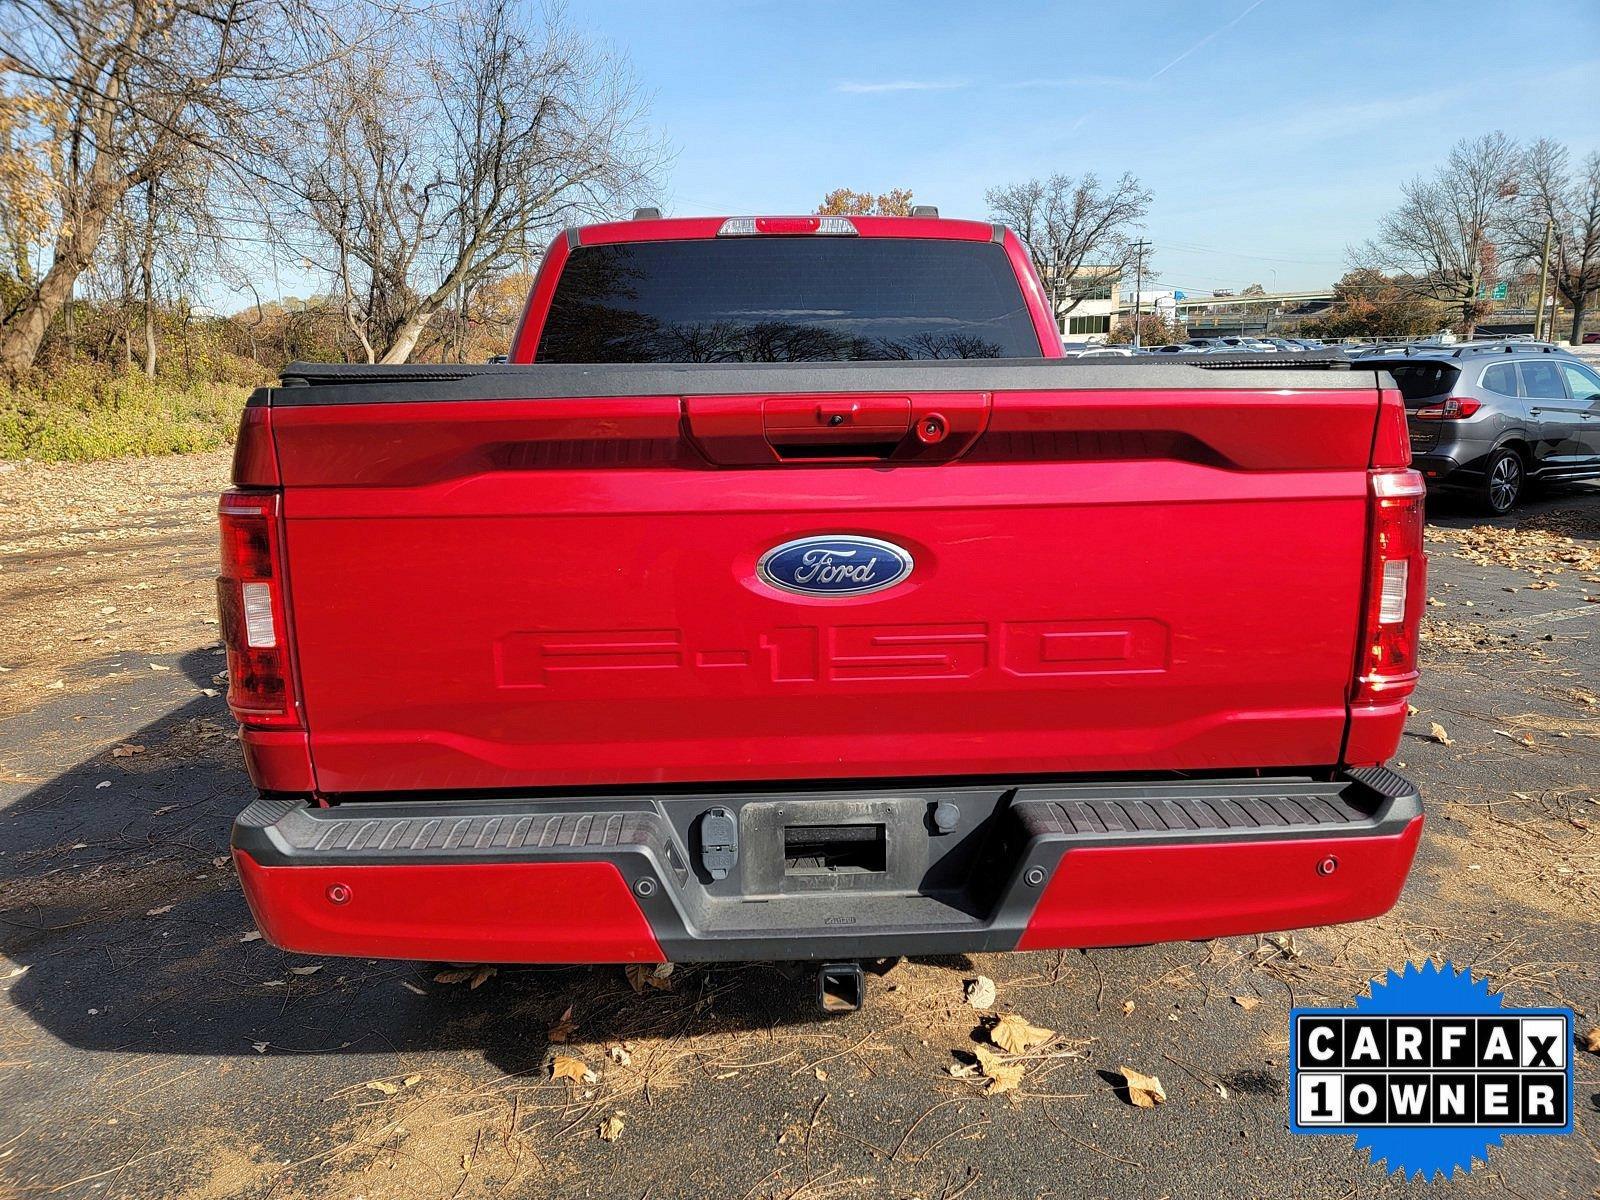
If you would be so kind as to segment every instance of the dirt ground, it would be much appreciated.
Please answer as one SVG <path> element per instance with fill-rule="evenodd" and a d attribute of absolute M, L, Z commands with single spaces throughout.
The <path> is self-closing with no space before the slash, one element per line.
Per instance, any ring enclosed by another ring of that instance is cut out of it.
<path fill-rule="evenodd" d="M 1286 1131 L 1287 1011 L 1295 1004 L 1346 1004 L 1373 975 L 1430 955 L 1473 966 L 1515 1003 L 1572 1005 L 1584 1030 L 1600 1019 L 1600 601 L 1600 490 L 1564 493 L 1493 529 L 1445 508 L 1433 516 L 1425 679 L 1397 765 L 1422 786 L 1430 817 L 1417 866 L 1394 912 L 1361 925 L 1136 949 L 905 961 L 872 982 L 868 1008 L 844 1019 L 814 1015 L 807 977 L 778 964 L 676 968 L 668 978 L 632 978 L 617 968 L 489 969 L 287 956 L 257 938 L 227 857 L 228 823 L 248 798 L 237 745 L 219 690 L 212 589 L 214 496 L 227 472 L 225 455 L 66 467 L 0 466 L 0 1197 L 723 1197 L 764 1200 L 841 1197 L 1364 1196 L 1600 1196 L 1600 1056 L 1579 1054 L 1574 1135 L 1510 1137 L 1474 1173 L 1429 1186 L 1388 1176 L 1341 1137 L 1298 1137 Z M 1018 1013 L 1054 1035 L 1022 1056 L 1019 1087 L 990 1097 L 970 1063 L 992 1020 L 964 1003 L 964 984 L 982 974 L 998 985 L 993 1014 Z M 1150 1110 L 1129 1105 L 1118 1074 L 1124 1065 L 1162 1079 L 1168 1102 Z"/>

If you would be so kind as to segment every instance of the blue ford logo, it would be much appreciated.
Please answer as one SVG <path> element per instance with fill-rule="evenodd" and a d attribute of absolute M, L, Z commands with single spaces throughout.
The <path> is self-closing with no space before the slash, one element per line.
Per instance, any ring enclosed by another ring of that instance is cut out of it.
<path fill-rule="evenodd" d="M 830 596 L 852 596 L 884 590 L 906 579 L 913 569 L 913 559 L 907 550 L 882 540 L 852 535 L 819 535 L 786 542 L 767 551 L 758 562 L 757 574 L 765 583 L 782 590 L 805 595 Z"/>

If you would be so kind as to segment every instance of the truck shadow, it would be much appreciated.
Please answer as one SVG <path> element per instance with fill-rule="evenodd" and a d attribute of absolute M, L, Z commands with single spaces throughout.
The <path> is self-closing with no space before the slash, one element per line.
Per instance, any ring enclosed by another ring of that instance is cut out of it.
<path fill-rule="evenodd" d="M 474 977 L 438 964 L 307 957 L 281 952 L 258 938 L 227 853 L 231 820 L 252 794 L 224 701 L 197 692 L 195 700 L 170 708 L 114 746 L 106 746 L 55 776 L 27 783 L 0 813 L 0 953 L 0 983 L 14 1008 L 55 1038 L 83 1050 L 192 1055 L 252 1055 L 277 1051 L 326 1054 L 475 1049 L 509 1072 L 533 1070 L 548 1056 L 547 1035 L 570 1006 L 585 1043 L 697 1033 L 761 1030 L 826 1020 L 815 1008 L 813 974 L 799 965 L 761 963 L 676 967 L 664 991 L 644 982 L 637 994 L 620 967 L 499 967 Z M 126 725 L 128 689 L 71 699 L 0 723 L 0 742 L 44 763 L 70 738 Z M 199 688 L 210 687 L 220 660 L 203 649 L 184 655 L 176 664 Z M 930 961 L 960 973 L 972 965 L 961 956 Z"/>
<path fill-rule="evenodd" d="M 1440 491 L 1429 493 L 1426 503 L 1427 522 L 1432 525 L 1456 529 L 1490 526 L 1512 531 L 1542 532 L 1587 542 L 1600 541 L 1600 484 L 1594 483 L 1544 485 L 1533 492 L 1505 517 L 1490 517 L 1476 509 L 1471 500 L 1460 495 Z"/>

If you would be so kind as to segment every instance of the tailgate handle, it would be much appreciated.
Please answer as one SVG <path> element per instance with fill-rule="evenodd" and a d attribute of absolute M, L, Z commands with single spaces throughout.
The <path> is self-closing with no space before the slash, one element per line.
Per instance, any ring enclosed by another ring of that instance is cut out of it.
<path fill-rule="evenodd" d="M 779 397 L 766 399 L 762 407 L 764 436 L 779 459 L 854 458 L 887 458 L 907 434 L 911 424 L 910 397 Z"/>
<path fill-rule="evenodd" d="M 960 457 L 987 425 L 990 401 L 989 394 L 939 392 L 914 395 L 851 394 L 684 396 L 684 414 L 690 438 L 711 463 L 729 465 L 773 465 L 791 463 L 941 462 Z"/>

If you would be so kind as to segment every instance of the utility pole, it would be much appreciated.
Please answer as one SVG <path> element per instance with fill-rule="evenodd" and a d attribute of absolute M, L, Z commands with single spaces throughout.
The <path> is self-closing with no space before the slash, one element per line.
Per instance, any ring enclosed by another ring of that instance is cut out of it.
<path fill-rule="evenodd" d="M 1133 244 L 1136 252 L 1136 272 L 1133 346 L 1137 351 L 1141 346 L 1141 333 L 1142 263 L 1145 250 L 1150 246 L 1149 242 L 1142 240 Z"/>
<path fill-rule="evenodd" d="M 1548 285 L 1549 262 L 1552 243 L 1553 219 L 1547 218 L 1542 255 L 1538 297 L 1535 314 L 1535 323 L 1533 333 L 1535 341 L 1543 340 L 1541 334 L 1544 324 L 1544 308 Z"/>

